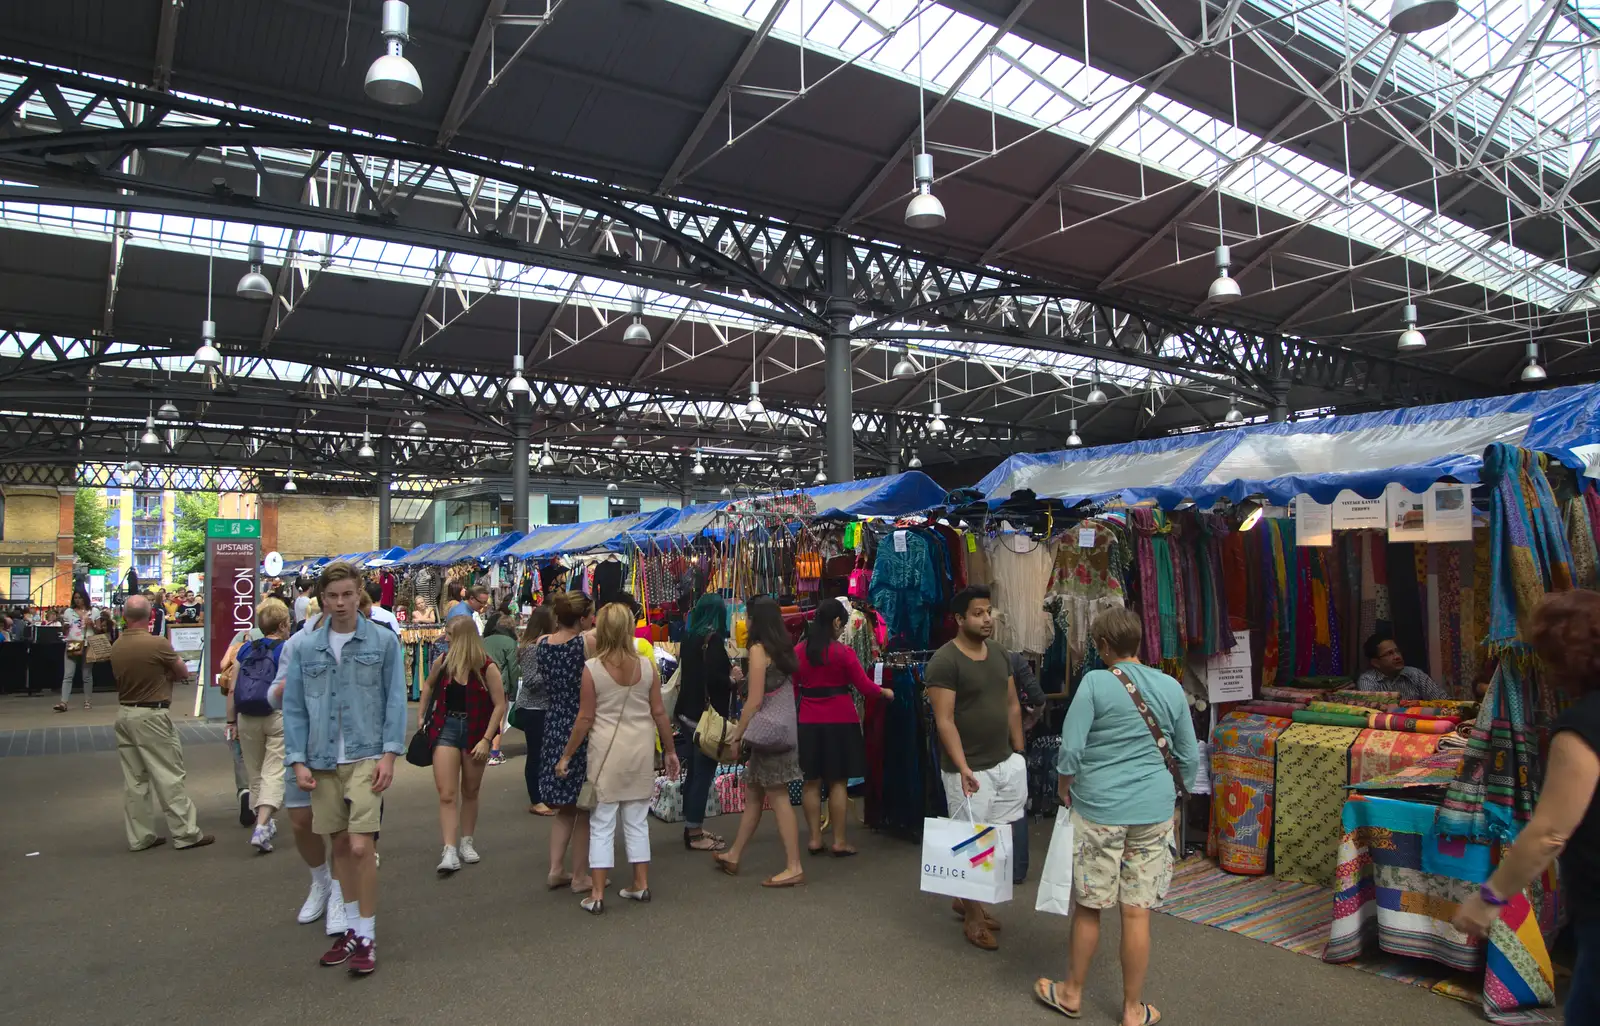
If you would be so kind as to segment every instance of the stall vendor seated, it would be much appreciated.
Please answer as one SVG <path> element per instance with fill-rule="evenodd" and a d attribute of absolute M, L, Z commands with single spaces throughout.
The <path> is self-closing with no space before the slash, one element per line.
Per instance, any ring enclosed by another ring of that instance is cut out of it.
<path fill-rule="evenodd" d="M 1356 689 L 1368 692 L 1397 692 L 1402 703 L 1450 699 L 1448 691 L 1422 670 L 1406 665 L 1402 652 L 1394 640 L 1384 635 L 1375 634 L 1366 641 L 1364 650 L 1370 667 L 1359 676 Z"/>

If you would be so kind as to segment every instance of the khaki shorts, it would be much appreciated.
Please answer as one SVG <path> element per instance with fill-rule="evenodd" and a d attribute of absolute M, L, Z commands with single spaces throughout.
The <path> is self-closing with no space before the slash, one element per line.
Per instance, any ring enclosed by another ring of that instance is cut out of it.
<path fill-rule="evenodd" d="M 341 765 L 330 771 L 312 770 L 316 785 L 310 793 L 314 833 L 324 835 L 346 832 L 372 834 L 378 832 L 380 823 L 381 797 L 372 790 L 374 774 L 379 760 L 370 759 Z"/>
<path fill-rule="evenodd" d="M 1118 904 L 1139 908 L 1152 908 L 1160 902 L 1170 885 L 1173 869 L 1173 824 L 1171 820 L 1152 825 L 1108 826 L 1091 823 L 1073 810 L 1071 816 L 1074 832 L 1073 890 L 1075 903 L 1087 908 L 1106 909 Z"/>

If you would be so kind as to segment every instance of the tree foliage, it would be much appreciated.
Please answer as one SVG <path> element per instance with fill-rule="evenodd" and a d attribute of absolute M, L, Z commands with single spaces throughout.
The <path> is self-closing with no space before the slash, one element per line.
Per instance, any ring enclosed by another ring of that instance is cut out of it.
<path fill-rule="evenodd" d="M 219 516 L 219 497 L 216 493 L 198 492 L 181 492 L 176 496 L 173 521 L 174 531 L 173 540 L 165 547 L 171 558 L 173 579 L 182 580 L 187 573 L 204 573 L 206 520 Z"/>
<path fill-rule="evenodd" d="M 106 543 L 109 532 L 107 510 L 103 496 L 99 489 L 80 488 L 75 492 L 74 529 L 74 553 L 85 569 L 100 569 L 111 570 L 115 568 L 115 556 Z"/>

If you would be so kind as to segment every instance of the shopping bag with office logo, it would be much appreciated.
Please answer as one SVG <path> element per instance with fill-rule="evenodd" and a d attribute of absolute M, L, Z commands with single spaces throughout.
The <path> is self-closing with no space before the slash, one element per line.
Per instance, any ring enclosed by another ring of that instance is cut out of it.
<path fill-rule="evenodd" d="M 1071 916 L 1072 904 L 1075 833 L 1069 807 L 1058 807 L 1051 840 L 1037 892 L 1036 911 L 1067 916 Z"/>
<path fill-rule="evenodd" d="M 1011 863 L 1011 827 L 1007 824 L 987 824 L 958 819 L 925 818 L 922 847 L 921 891 L 972 900 L 987 904 L 999 904 L 1011 901 L 1013 890 Z"/>

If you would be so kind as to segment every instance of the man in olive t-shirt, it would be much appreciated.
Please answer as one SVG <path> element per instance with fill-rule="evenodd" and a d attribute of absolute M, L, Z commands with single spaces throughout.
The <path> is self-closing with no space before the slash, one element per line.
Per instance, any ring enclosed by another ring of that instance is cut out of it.
<path fill-rule="evenodd" d="M 939 649 L 926 666 L 925 680 L 941 747 L 941 766 L 950 817 L 991 824 L 1009 824 L 1023 817 L 1027 790 L 1027 778 L 1021 712 L 1007 653 L 990 640 L 993 628 L 989 589 L 971 586 L 955 594 L 951 607 L 960 629 L 956 638 Z M 957 899 L 956 910 L 963 915 L 966 937 L 972 944 L 988 951 L 999 947 L 992 931 L 998 925 L 980 903 Z"/>

